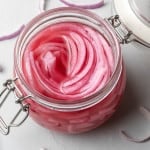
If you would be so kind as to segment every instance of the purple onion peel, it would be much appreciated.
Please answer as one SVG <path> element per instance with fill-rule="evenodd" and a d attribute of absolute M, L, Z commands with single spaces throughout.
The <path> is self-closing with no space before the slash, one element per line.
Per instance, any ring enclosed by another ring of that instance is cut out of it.
<path fill-rule="evenodd" d="M 16 37 L 21 33 L 25 26 L 26 25 L 22 25 L 18 30 L 10 34 L 6 35 L 0 37 L 0 41 L 3 41 L 15 38 Z"/>
<path fill-rule="evenodd" d="M 60 0 L 61 2 L 69 6 L 74 7 L 82 8 L 87 9 L 94 9 L 102 7 L 104 4 L 104 0 L 99 0 L 101 1 L 94 4 L 91 4 L 87 5 L 89 4 L 85 5 L 79 5 L 72 3 L 71 3 L 66 0 Z"/>

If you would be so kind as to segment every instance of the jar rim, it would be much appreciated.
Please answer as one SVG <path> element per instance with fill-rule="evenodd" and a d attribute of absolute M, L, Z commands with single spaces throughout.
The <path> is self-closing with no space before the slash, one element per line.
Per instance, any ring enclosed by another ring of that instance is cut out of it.
<path fill-rule="evenodd" d="M 117 83 L 121 74 L 121 69 L 122 71 L 121 65 L 122 61 L 121 48 L 118 40 L 116 35 L 111 26 L 108 25 L 106 21 L 99 16 L 91 12 L 79 8 L 65 7 L 61 7 L 59 8 L 55 8 L 44 12 L 40 14 L 34 18 L 27 24 L 22 32 L 18 38 L 16 43 L 15 48 L 14 58 L 18 59 L 14 59 L 15 71 L 16 74 L 27 91 L 33 96 L 33 100 L 38 103 L 50 108 L 63 111 L 74 111 L 84 109 L 92 106 L 98 103 L 104 99 L 112 90 L 113 88 Z M 57 101 L 56 99 L 52 98 L 51 99 L 55 100 L 55 102 L 51 102 L 49 98 L 39 94 L 39 93 L 31 88 L 30 87 L 25 80 L 19 64 L 19 58 L 18 60 L 19 50 L 22 42 L 23 42 L 27 32 L 29 32 L 31 29 L 36 23 L 50 15 L 53 15 L 57 13 L 61 14 L 64 13 L 69 14 L 69 12 L 70 12 L 75 15 L 78 13 L 82 15 L 98 22 L 105 27 L 105 29 L 111 36 L 114 42 L 116 50 L 118 54 L 115 67 L 112 76 L 105 86 L 101 89 L 92 95 L 82 99 L 80 102 L 77 101 L 73 103 L 64 103 L 60 102 L 56 103 Z"/>

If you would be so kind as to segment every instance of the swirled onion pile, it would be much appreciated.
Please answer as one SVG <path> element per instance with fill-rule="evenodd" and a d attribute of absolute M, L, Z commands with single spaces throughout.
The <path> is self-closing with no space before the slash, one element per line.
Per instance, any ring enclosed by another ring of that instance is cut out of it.
<path fill-rule="evenodd" d="M 91 95 L 99 90 L 104 87 L 111 77 L 114 69 L 114 61 L 112 49 L 108 42 L 103 35 L 96 30 L 88 26 L 83 24 L 70 22 L 64 23 L 59 23 L 51 25 L 38 33 L 32 39 L 27 46 L 23 56 L 22 63 L 23 72 L 27 82 L 30 86 L 41 94 L 53 98 L 67 100 L 71 99 L 72 100 L 83 98 Z"/>

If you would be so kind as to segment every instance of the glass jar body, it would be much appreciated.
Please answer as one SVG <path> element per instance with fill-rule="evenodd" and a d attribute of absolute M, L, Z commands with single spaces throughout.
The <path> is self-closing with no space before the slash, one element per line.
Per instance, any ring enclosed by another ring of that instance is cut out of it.
<path fill-rule="evenodd" d="M 125 85 L 125 70 L 123 70 L 119 80 L 117 84 L 109 95 L 104 99 L 100 102 L 94 106 L 91 107 L 84 110 L 77 111 L 73 112 L 63 112 L 57 111 L 47 108 L 44 107 L 38 104 L 33 101 L 30 101 L 30 105 L 31 107 L 30 112 L 31 117 L 38 123 L 43 126 L 49 129 L 53 129 L 57 131 L 65 132 L 70 133 L 80 133 L 89 131 L 101 125 L 109 119 L 114 113 L 117 109 L 118 107 L 124 91 Z"/>
<path fill-rule="evenodd" d="M 126 73 L 123 63 L 122 66 L 123 68 L 121 74 L 118 81 L 116 85 L 111 92 L 105 98 L 100 100 L 100 102 L 95 105 L 88 108 L 82 110 L 65 112 L 66 111 L 59 111 L 42 105 L 31 99 L 29 99 L 25 102 L 30 105 L 30 115 L 33 120 L 42 126 L 46 128 L 66 133 L 70 133 L 73 134 L 85 132 L 89 131 L 98 127 L 107 121 L 116 111 L 120 103 L 125 89 L 126 81 Z M 26 92 L 23 90 L 22 83 L 19 81 L 18 80 L 17 85 L 22 93 L 26 96 Z"/>
<path fill-rule="evenodd" d="M 32 99 L 25 100 L 30 106 L 30 115 L 36 122 L 45 127 L 49 129 L 53 129 L 58 131 L 70 133 L 80 133 L 84 132 L 89 131 L 99 126 L 105 122 L 113 115 L 117 108 L 119 104 L 125 88 L 125 84 L 126 78 L 124 65 L 122 60 L 122 56 L 120 53 L 120 48 L 119 43 L 116 36 L 104 20 L 93 14 L 89 12 L 78 9 L 68 8 L 62 8 L 46 12 L 32 21 L 25 29 L 18 39 L 15 50 L 15 65 L 14 70 L 15 74 L 19 79 L 17 82 L 17 86 L 23 95 L 32 95 Z M 22 56 L 25 50 L 26 46 L 39 31 L 38 28 L 41 30 L 48 26 L 52 23 L 52 25 L 61 21 L 70 22 L 74 21 L 79 23 L 83 23 L 95 28 L 105 36 L 109 43 L 112 47 L 114 53 L 115 63 L 114 72 L 111 79 L 104 88 L 99 91 L 95 94 L 95 93 L 89 97 L 82 99 L 78 99 L 75 104 L 70 102 L 64 103 L 60 105 L 51 98 L 47 99 L 38 95 L 41 93 L 36 93 L 26 82 L 25 76 L 22 70 L 21 64 L 22 60 Z"/>

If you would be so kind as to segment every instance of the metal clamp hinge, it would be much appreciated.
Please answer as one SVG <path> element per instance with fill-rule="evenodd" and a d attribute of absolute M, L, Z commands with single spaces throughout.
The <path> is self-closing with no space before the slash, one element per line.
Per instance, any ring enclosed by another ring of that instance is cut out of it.
<path fill-rule="evenodd" d="M 120 43 L 122 44 L 126 44 L 132 41 L 133 40 L 131 36 L 132 36 L 132 32 L 125 28 L 126 27 L 122 25 L 124 24 L 122 24 L 118 15 L 114 15 L 116 16 L 112 16 L 107 19 L 105 19 L 114 29 L 116 34 L 118 38 Z"/>
<path fill-rule="evenodd" d="M 12 119 L 9 123 L 6 123 L 0 113 L 0 132 L 5 135 L 8 135 L 10 131 L 11 126 L 12 127 L 16 127 L 21 125 L 27 118 L 29 114 L 29 104 L 24 104 L 23 101 L 31 97 L 29 96 L 23 96 L 19 94 L 15 93 L 17 92 L 16 89 L 17 91 L 16 85 L 15 83 L 18 78 L 14 78 L 16 79 L 10 79 L 6 81 L 3 85 L 4 87 L 2 91 L 0 93 L 0 108 L 2 108 L 2 107 L 10 94 L 11 93 L 13 93 L 16 99 L 15 103 L 20 105 L 20 108 Z M 24 113 L 24 117 L 17 123 L 15 123 L 15 122 L 19 116 L 22 112 Z"/>

